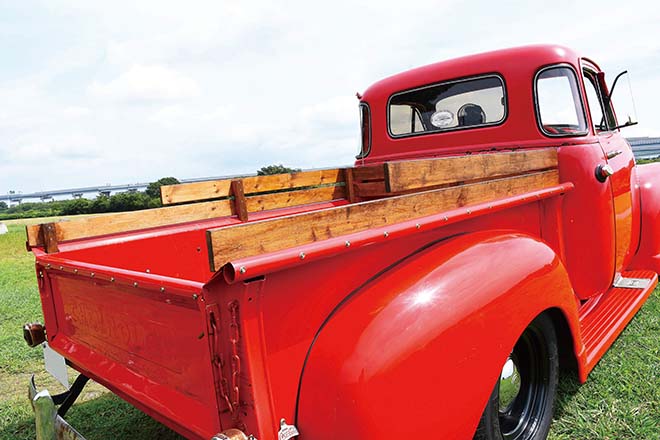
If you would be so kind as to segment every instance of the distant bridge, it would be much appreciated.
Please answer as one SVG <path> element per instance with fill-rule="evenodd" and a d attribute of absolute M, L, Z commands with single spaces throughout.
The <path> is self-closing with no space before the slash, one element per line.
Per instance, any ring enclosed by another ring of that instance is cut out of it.
<path fill-rule="evenodd" d="M 89 196 L 106 195 L 108 196 L 114 193 L 127 192 L 133 192 L 145 190 L 150 183 L 136 183 L 132 184 L 112 185 L 105 185 L 55 190 L 43 191 L 29 193 L 11 192 L 8 194 L 0 194 L 0 201 L 8 201 L 11 203 L 20 203 L 27 200 L 38 200 L 45 201 L 52 200 L 56 197 L 75 198 L 81 198 L 86 195 Z M 181 183 L 185 183 L 233 178 L 246 176 L 246 174 L 239 176 L 234 175 L 230 176 L 224 176 L 184 179 L 179 180 Z"/>

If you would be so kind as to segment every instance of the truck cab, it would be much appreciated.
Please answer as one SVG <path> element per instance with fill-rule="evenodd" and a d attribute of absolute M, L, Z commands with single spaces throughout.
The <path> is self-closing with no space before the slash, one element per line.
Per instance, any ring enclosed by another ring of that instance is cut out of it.
<path fill-rule="evenodd" d="M 363 94 L 360 104 L 362 144 L 356 164 L 363 165 L 410 158 L 437 157 L 544 147 L 557 147 L 561 180 L 575 183 L 577 188 L 565 197 L 562 212 L 564 243 L 571 243 L 555 250 L 563 256 L 577 295 L 582 301 L 607 291 L 616 276 L 629 265 L 640 243 L 641 202 L 637 172 L 631 147 L 619 131 L 629 123 L 630 114 L 622 115 L 624 123 L 619 125 L 605 80 L 605 76 L 596 63 L 564 47 L 545 45 L 504 50 L 439 63 L 405 72 L 376 83 Z"/>

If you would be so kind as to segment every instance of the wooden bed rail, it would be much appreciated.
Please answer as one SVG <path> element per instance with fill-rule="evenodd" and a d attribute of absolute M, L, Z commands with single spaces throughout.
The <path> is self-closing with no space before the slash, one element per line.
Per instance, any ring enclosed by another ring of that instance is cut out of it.
<path fill-rule="evenodd" d="M 557 150 L 553 148 L 545 149 L 471 155 L 433 159 L 392 162 L 384 163 L 385 185 L 385 191 L 389 193 L 403 192 L 413 190 L 459 184 L 509 176 L 513 176 L 557 168 Z"/>
<path fill-rule="evenodd" d="M 292 215 L 224 227 L 207 231 L 211 271 L 215 271 L 231 261 L 266 253 L 274 252 L 373 228 L 387 226 L 413 219 L 431 215 L 459 207 L 468 206 L 512 196 L 522 195 L 528 192 L 552 187 L 559 184 L 559 174 L 557 170 L 545 171 L 420 192 Z"/>
<path fill-rule="evenodd" d="M 388 198 L 429 190 L 446 189 L 510 177 L 525 176 L 557 168 L 557 151 L 553 148 L 487 153 L 443 158 L 403 161 L 361 167 L 306 171 L 288 174 L 261 176 L 164 186 L 160 190 L 165 207 L 146 210 L 102 215 L 27 227 L 28 247 L 43 246 L 47 252 L 57 252 L 59 242 L 228 216 L 235 216 L 245 222 L 252 212 L 344 199 L 358 210 L 359 202 Z M 500 197 L 505 188 L 501 182 L 484 186 L 486 197 Z M 410 207 L 398 206 L 399 202 L 408 199 L 398 199 L 383 204 L 388 210 L 410 212 Z M 474 191 L 474 186 L 454 193 L 461 194 L 465 191 Z M 450 195 L 447 200 L 447 206 L 452 203 Z"/>
<path fill-rule="evenodd" d="M 247 195 L 272 191 L 287 190 L 326 185 L 335 185 L 344 182 L 344 174 L 342 169 L 328 169 L 324 170 L 303 171 L 286 174 L 256 176 L 190 183 L 162 186 L 161 191 L 162 204 L 166 205 L 214 199 L 226 198 L 233 195 L 232 182 L 239 180 L 242 184 L 243 193 Z"/>
<path fill-rule="evenodd" d="M 235 215 L 243 221 L 247 220 L 248 213 L 333 200 L 344 198 L 344 186 L 328 186 L 256 195 L 249 197 L 238 195 L 226 199 L 128 212 L 98 215 L 53 223 L 27 226 L 28 247 L 44 246 L 48 253 L 57 252 L 57 243 L 65 241 L 157 227 Z"/>

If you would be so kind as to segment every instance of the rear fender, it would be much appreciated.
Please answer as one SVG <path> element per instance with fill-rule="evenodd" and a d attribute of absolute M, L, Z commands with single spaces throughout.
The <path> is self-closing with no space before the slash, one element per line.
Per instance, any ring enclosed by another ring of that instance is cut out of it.
<path fill-rule="evenodd" d="M 631 265 L 631 269 L 639 269 L 652 270 L 660 274 L 660 163 L 653 163 L 644 165 L 637 165 L 637 172 L 641 205 L 641 235 L 639 247 Z"/>
<path fill-rule="evenodd" d="M 471 438 L 490 393 L 505 361 L 523 330 L 539 314 L 548 309 L 557 309 L 563 313 L 573 335 L 577 335 L 578 323 L 575 298 L 565 270 L 556 254 L 544 243 L 530 236 L 504 231 L 489 231 L 465 235 L 438 244 L 413 255 L 360 290 L 351 294 L 333 313 L 319 332 L 310 350 L 301 381 L 297 422 L 302 438 L 319 440 L 342 438 L 378 439 L 387 438 L 426 438 L 430 432 L 434 438 Z M 583 351 L 578 341 L 576 354 Z"/>

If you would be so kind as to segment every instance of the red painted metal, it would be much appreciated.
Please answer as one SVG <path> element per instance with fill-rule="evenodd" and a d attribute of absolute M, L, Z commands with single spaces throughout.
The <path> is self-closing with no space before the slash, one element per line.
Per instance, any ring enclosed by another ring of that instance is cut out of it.
<path fill-rule="evenodd" d="M 577 296 L 583 300 L 608 290 L 614 277 L 615 247 L 615 233 L 614 214 L 611 189 L 608 182 L 601 183 L 595 177 L 595 168 L 606 160 L 599 143 L 592 144 L 563 146 L 558 149 L 560 180 L 573 182 L 576 188 L 565 196 L 562 210 L 564 233 L 563 239 L 566 245 L 566 256 L 565 263 Z"/>
<path fill-rule="evenodd" d="M 524 235 L 490 231 L 461 236 L 412 255 L 354 294 L 331 315 L 311 349 L 303 374 L 300 391 L 299 426 L 306 438 L 335 439 L 348 431 L 356 438 L 375 439 L 405 437 L 422 438 L 430 433 L 441 438 L 471 438 L 490 393 L 515 342 L 524 329 L 542 310 L 558 308 L 575 331 L 579 326 L 570 282 L 556 254 L 543 243 Z M 396 423 L 391 414 L 400 418 L 415 423 Z M 422 381 L 424 390 L 415 390 Z"/>
<path fill-rule="evenodd" d="M 58 253 L 46 254 L 39 248 L 33 249 L 49 344 L 78 369 L 150 415 L 188 437 L 207 440 L 220 431 L 237 428 L 260 439 L 275 439 L 282 418 L 299 426 L 302 439 L 351 438 L 419 437 L 470 438 L 506 357 L 527 324 L 540 313 L 549 312 L 557 325 L 566 327 L 582 381 L 651 291 L 626 292 L 610 287 L 617 271 L 656 281 L 653 272 L 660 271 L 660 196 L 660 166 L 635 166 L 629 146 L 617 133 L 558 138 L 543 136 L 536 123 L 532 81 L 540 67 L 567 63 L 580 72 L 581 58 L 569 49 L 553 46 L 533 46 L 467 57 L 416 69 L 376 83 L 360 97 L 372 111 L 372 150 L 359 164 L 372 164 L 391 160 L 520 148 L 557 147 L 561 182 L 557 187 L 448 211 L 386 227 L 359 232 L 292 249 L 233 261 L 215 275 L 209 271 L 206 231 L 240 222 L 228 217 L 60 243 Z M 505 79 L 509 114 L 502 125 L 400 139 L 391 139 L 386 130 L 386 104 L 392 93 L 436 82 L 495 72 Z M 337 201 L 251 214 L 251 221 L 342 205 L 347 201 Z M 596 180 L 595 167 L 609 163 L 616 173 L 603 183 Z M 609 160 L 606 155 L 616 149 L 623 152 Z"/>
<path fill-rule="evenodd" d="M 636 166 L 637 174 L 637 186 L 640 194 L 641 212 L 641 236 L 636 254 L 631 264 L 631 268 L 638 269 L 650 269 L 656 272 L 660 273 L 660 226 L 659 222 L 660 216 L 660 164 L 655 163 Z"/>

